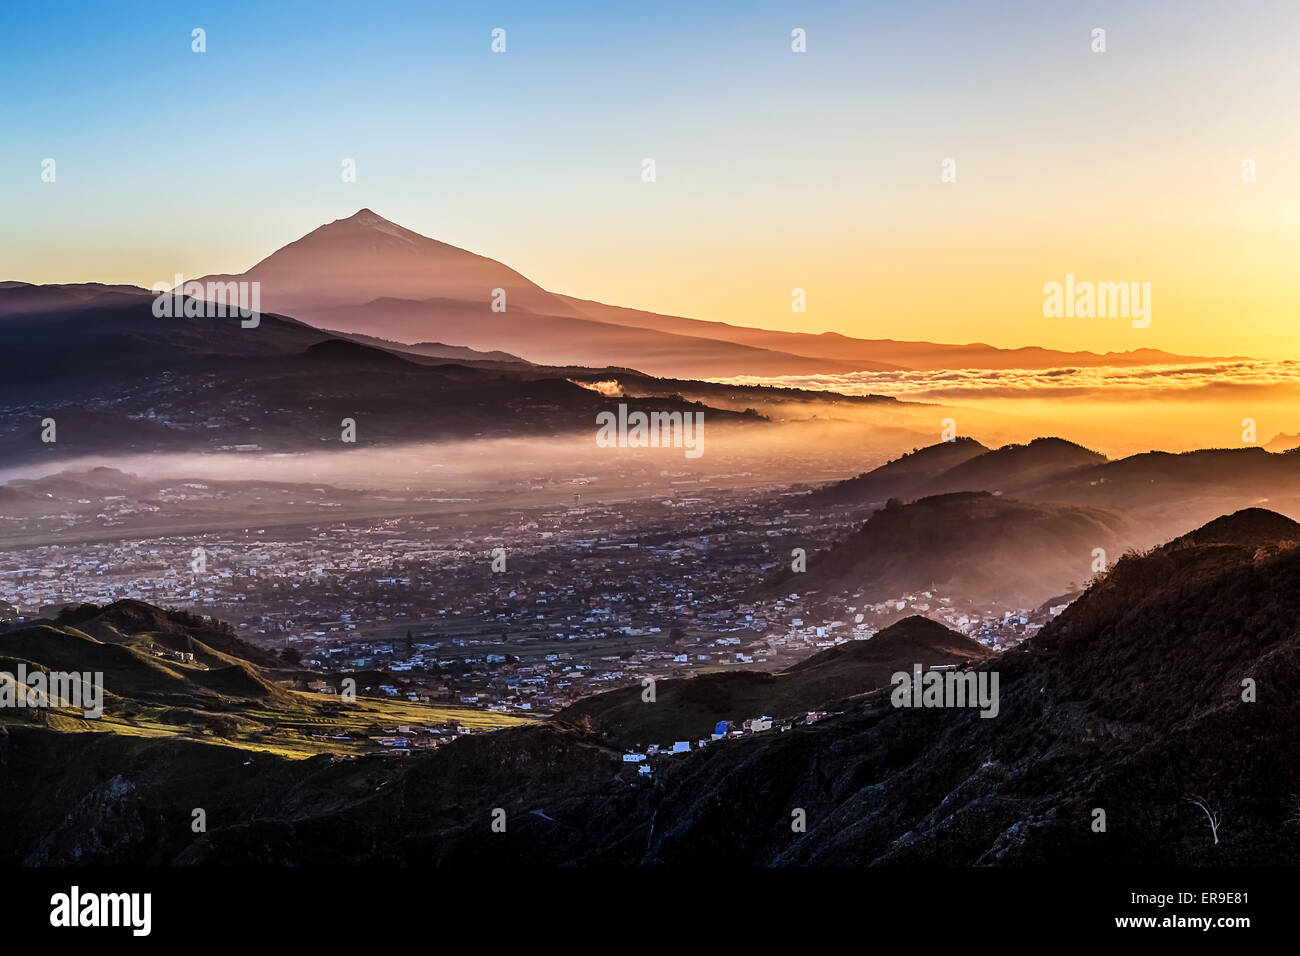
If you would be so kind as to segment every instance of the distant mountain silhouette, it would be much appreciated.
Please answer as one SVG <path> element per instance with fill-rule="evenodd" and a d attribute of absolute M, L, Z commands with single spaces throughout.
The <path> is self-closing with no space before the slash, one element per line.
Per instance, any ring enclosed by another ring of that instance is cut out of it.
<path fill-rule="evenodd" d="M 467 303 L 481 303 L 487 312 L 496 288 L 504 289 L 508 302 L 525 311 L 546 314 L 569 314 L 565 304 L 520 274 L 498 262 L 405 229 L 364 208 L 353 215 L 322 226 L 271 254 L 243 273 L 235 276 L 207 276 L 199 282 L 235 280 L 261 281 L 264 304 L 272 311 L 285 302 L 305 310 L 359 304 L 385 296 L 400 300 L 442 299 Z"/>
<path fill-rule="evenodd" d="M 412 232 L 366 209 L 321 227 L 280 249 L 241 274 L 205 276 L 198 282 L 259 281 L 263 307 L 330 329 L 410 343 L 433 339 L 479 350 L 504 350 L 544 364 L 627 365 L 656 374 L 707 375 L 738 374 L 794 374 L 892 368 L 883 362 L 854 363 L 788 354 L 698 335 L 686 336 L 595 321 L 517 272 L 496 261 Z"/>
<path fill-rule="evenodd" d="M 516 366 L 533 364 L 517 356 L 499 350 L 485 351 L 433 342 L 400 343 L 389 340 L 357 333 L 348 334 L 348 339 L 381 348 L 395 350 L 408 354 L 422 355 L 433 358 L 452 360 L 473 364 L 489 363 Z"/>
<path fill-rule="evenodd" d="M 150 295 L 137 293 L 106 304 L 95 301 L 0 315 L 0 351 L 7 363 L 0 381 L 0 403 L 57 407 L 58 441 L 41 442 L 41 415 L 27 415 L 0 422 L 0 455 L 7 463 L 91 454 L 228 449 L 239 446 L 271 452 L 339 447 L 340 423 L 346 417 L 358 422 L 357 446 L 490 437 L 550 435 L 594 430 L 596 414 L 612 405 L 606 397 L 572 382 L 563 372 L 520 363 L 466 362 L 343 340 L 291 318 L 263 312 L 256 328 L 242 328 L 239 316 L 158 318 Z M 701 410 L 706 407 L 668 395 L 651 400 L 625 399 L 629 406 L 668 411 Z M 713 422 L 754 422 L 762 419 L 710 408 Z M 0 303 L 17 290 L 0 290 Z"/>
<path fill-rule="evenodd" d="M 0 317 L 12 314 L 59 310 L 83 304 L 107 305 L 120 304 L 134 297 L 150 295 L 148 290 L 129 285 L 110 285 L 98 283 L 80 283 L 39 285 L 15 281 L 0 282 Z"/>
<path fill-rule="evenodd" d="M 716 337 L 751 346 L 847 362 L 864 361 L 886 362 L 907 369 L 936 370 L 959 368 L 998 369 L 1038 369 L 1068 366 L 1126 366 L 1194 362 L 1202 359 L 1143 348 L 1119 353 L 1065 352 L 1037 347 L 999 348 L 982 343 L 960 344 L 941 344 L 929 342 L 855 338 L 835 332 L 812 333 L 777 331 L 653 313 L 564 296 L 559 297 L 585 315 L 609 323 L 656 329 L 678 334 Z"/>
<path fill-rule="evenodd" d="M 1279 433 L 1272 439 L 1262 447 L 1266 450 L 1272 452 L 1281 452 L 1288 451 L 1295 448 L 1300 447 L 1300 434 L 1292 435 L 1283 433 Z"/>
<path fill-rule="evenodd" d="M 324 328 L 410 343 L 433 340 L 481 350 L 504 350 L 533 362 L 554 365 L 628 366 L 659 376 L 726 377 L 741 375 L 795 375 L 909 368 L 1039 368 L 1069 365 L 1127 365 L 1196 360 L 1153 350 L 1106 354 L 1068 353 L 1036 348 L 1004 350 L 981 344 L 960 345 L 856 339 L 834 333 L 817 334 L 778 332 L 622 308 L 553 293 L 500 262 L 416 233 L 364 208 L 353 215 L 322 226 L 268 256 L 242 274 L 208 276 L 198 281 L 260 281 L 263 306 Z M 494 298 L 506 311 L 493 311 Z"/>

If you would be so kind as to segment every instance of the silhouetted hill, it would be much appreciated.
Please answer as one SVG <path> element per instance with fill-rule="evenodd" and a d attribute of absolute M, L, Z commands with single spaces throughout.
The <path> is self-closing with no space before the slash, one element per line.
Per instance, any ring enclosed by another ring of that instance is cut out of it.
<path fill-rule="evenodd" d="M 1069 367 L 1152 365 L 1201 361 L 1153 349 L 1137 349 L 1118 353 L 1064 352 L 1038 347 L 1003 349 L 980 343 L 952 344 L 886 339 L 860 339 L 833 332 L 811 333 L 752 328 L 719 322 L 658 314 L 565 296 L 558 296 L 583 314 L 604 322 L 672 332 L 678 334 L 720 338 L 752 346 L 842 361 L 871 361 L 911 369 L 1037 369 Z"/>
<path fill-rule="evenodd" d="M 890 676 L 905 664 L 920 663 L 927 665 L 953 664 L 985 659 L 995 655 L 984 645 L 931 619 L 918 615 L 910 615 L 883 629 L 867 641 L 850 641 L 822 651 L 792 666 L 785 674 L 805 682 L 815 679 L 837 682 L 850 675 L 857 684 L 871 684 L 873 688 L 887 685 Z M 841 690 L 830 696 L 845 696 Z"/>
<path fill-rule="evenodd" d="M 920 449 L 855 478 L 830 485 L 811 494 L 808 499 L 814 504 L 862 504 L 882 502 L 891 497 L 909 500 L 921 497 L 964 491 L 1010 492 L 1039 486 L 1104 463 L 1108 460 L 1102 455 L 1060 438 L 1037 438 L 1027 444 L 1010 444 L 991 450 L 974 439 L 959 436 L 952 441 L 939 443 Z"/>
<path fill-rule="evenodd" d="M 1266 450 L 1270 452 L 1280 453 L 1300 447 L 1300 434 L 1294 435 L 1283 433 L 1279 433 L 1273 437 L 1270 441 L 1262 446 Z"/>
<path fill-rule="evenodd" d="M 809 503 L 818 505 L 883 503 L 890 497 L 910 496 L 914 489 L 923 486 L 956 466 L 986 453 L 990 450 L 974 439 L 962 435 L 949 442 L 943 442 L 913 451 L 859 476 L 827 486 L 808 495 Z"/>
<path fill-rule="evenodd" d="M 1111 486 L 1106 493 L 1134 491 L 1152 483 L 1179 485 L 1230 483 L 1240 485 L 1274 479 L 1280 475 L 1294 476 L 1300 468 L 1300 455 L 1272 454 L 1257 446 L 1229 449 L 1205 449 L 1180 453 L 1154 451 L 1138 454 L 1104 464 L 1061 480 L 1060 485 L 1077 487 L 1086 484 L 1090 487 Z"/>
<path fill-rule="evenodd" d="M 1111 560 L 1130 547 L 1137 536 L 1130 522 L 1119 512 L 1096 508 L 1028 503 L 981 492 L 963 492 L 930 497 L 876 511 L 855 533 L 828 549 L 810 555 L 806 573 L 783 571 L 769 586 L 776 589 L 847 588 L 871 603 L 923 590 L 956 601 L 1031 607 L 1093 576 L 1094 549 L 1103 548 Z"/>
<path fill-rule="evenodd" d="M 1008 350 L 977 343 L 955 345 L 856 339 L 836 333 L 783 332 L 628 309 L 550 292 L 501 262 L 419 234 L 366 209 L 321 226 L 271 254 L 240 275 L 209 276 L 199 281 L 259 281 L 266 307 L 327 328 L 404 342 L 443 341 L 482 350 L 501 349 L 545 365 L 634 366 L 660 376 L 715 378 L 743 375 L 790 375 L 912 368 L 1036 368 L 1196 361 L 1151 349 L 1101 355 L 1085 352 L 1068 353 L 1034 347 Z"/>
<path fill-rule="evenodd" d="M 77 305 L 66 309 L 9 315 L 0 320 L 0 348 L 9 363 L 0 379 L 0 404 L 38 406 L 43 413 L 12 416 L 0 425 L 0 455 L 8 462 L 133 452 L 230 450 L 294 451 L 341 448 L 341 421 L 348 417 L 357 423 L 355 446 L 595 431 L 595 415 L 614 403 L 561 374 L 526 366 L 518 370 L 472 367 L 341 340 L 291 319 L 263 312 L 257 328 L 243 328 L 238 316 L 159 318 L 152 313 L 152 298 L 144 295 L 118 306 Z M 635 398 L 625 400 L 631 409 L 699 412 L 704 406 L 664 396 L 650 404 Z M 755 422 L 757 417 L 709 408 L 712 421 Z M 57 442 L 42 442 L 43 418 L 57 422 Z"/>
<path fill-rule="evenodd" d="M 992 653 L 981 644 L 926 618 L 912 615 L 884 629 L 867 640 L 854 640 L 820 652 L 782 672 L 727 671 L 656 682 L 655 702 L 644 701 L 640 685 L 585 698 L 566 708 L 554 718 L 562 723 L 589 726 L 606 741 L 619 746 L 631 747 L 707 738 L 720 720 L 739 724 L 746 718 L 766 715 L 778 718 L 802 717 L 808 711 L 839 707 L 844 700 L 887 685 L 892 674 L 918 663 L 928 666 L 962 663 L 987 658 Z"/>
<path fill-rule="evenodd" d="M 1249 508 L 1218 518 L 1191 532 L 1178 538 L 1166 545 L 1166 550 L 1181 547 L 1197 547 L 1217 544 L 1240 549 L 1278 547 L 1293 547 L 1300 543 L 1300 524 L 1289 518 L 1268 510 L 1259 508 Z"/>
<path fill-rule="evenodd" d="M 919 466 L 925 462 L 935 463 L 953 443 L 930 446 L 859 477 L 824 487 L 808 497 L 812 504 L 878 505 L 890 497 L 906 500 L 961 491 L 999 492 L 1026 503 L 1099 508 L 1125 516 L 1127 526 L 1124 540 L 1127 547 L 1146 548 L 1179 535 L 1222 514 L 1263 504 L 1274 510 L 1300 517 L 1300 451 L 1273 454 L 1258 446 L 1173 453 L 1151 451 L 1112 461 L 1062 439 L 1047 438 L 972 455 L 946 452 L 962 459 L 950 468 L 938 470 Z"/>
<path fill-rule="evenodd" d="M 263 313 L 256 328 L 242 328 L 238 316 L 159 318 L 153 314 L 153 296 L 141 295 L 106 306 L 84 301 L 59 309 L 14 312 L 0 320 L 0 345 L 11 360 L 0 383 L 0 398 L 38 393 L 40 384 L 51 379 L 50 388 L 68 393 L 93 395 L 106 384 L 131 383 L 131 377 L 169 370 L 185 371 L 215 357 L 246 358 L 296 354 L 331 337 L 294 320 Z"/>
<path fill-rule="evenodd" d="M 502 263 L 403 228 L 365 208 L 350 216 L 324 225 L 269 255 L 242 274 L 207 276 L 198 282 L 259 282 L 265 308 L 295 316 L 320 327 L 401 342 L 449 341 L 478 350 L 504 350 L 544 364 L 601 366 L 634 364 L 654 374 L 710 376 L 746 374 L 789 374 L 893 368 L 879 361 L 848 362 L 822 357 L 815 358 L 732 342 L 718 336 L 680 334 L 598 321 Z"/>
<path fill-rule="evenodd" d="M 1300 452 L 1271 453 L 1258 446 L 1230 449 L 1207 449 L 1175 454 L 1153 451 L 1050 477 L 1016 491 L 1017 498 L 1045 502 L 1064 502 L 1123 510 L 1146 529 L 1144 546 L 1168 539 L 1221 515 L 1257 505 L 1293 515 L 1300 515 Z"/>
<path fill-rule="evenodd" d="M 39 285 L 14 281 L 0 282 L 0 318 L 13 314 L 27 314 L 45 311 L 55 311 L 86 303 L 101 304 L 112 303 L 125 304 L 135 298 L 152 296 L 148 290 L 130 285 L 113 285 L 98 283 L 80 283 Z"/>
<path fill-rule="evenodd" d="M 422 342 L 407 344 L 353 332 L 347 336 L 350 340 L 410 355 L 419 355 L 442 360 L 452 360 L 469 364 L 487 364 L 511 366 L 527 366 L 532 364 L 521 358 L 499 350 L 483 351 L 460 346 L 454 346 L 436 342 Z"/>
<path fill-rule="evenodd" d="M 1037 438 L 1027 444 L 1009 444 L 962 462 L 917 488 L 919 494 L 941 494 L 963 491 L 1011 492 L 1038 483 L 1055 479 L 1071 472 L 1104 463 L 1107 459 L 1102 455 L 1060 438 Z"/>
<path fill-rule="evenodd" d="M 328 339 L 310 346 L 304 354 L 310 358 L 324 360 L 359 370 L 364 369 L 382 372 L 403 370 L 411 364 L 407 359 L 387 351 L 358 343 L 339 339 Z"/>

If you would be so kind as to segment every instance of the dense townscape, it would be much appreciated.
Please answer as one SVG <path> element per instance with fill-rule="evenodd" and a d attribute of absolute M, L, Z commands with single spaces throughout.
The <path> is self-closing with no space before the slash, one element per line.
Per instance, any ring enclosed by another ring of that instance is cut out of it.
<path fill-rule="evenodd" d="M 68 510 L 8 523 L 37 526 L 58 522 L 75 538 L 79 528 L 95 528 L 97 540 L 0 549 L 0 597 L 27 618 L 53 614 L 62 605 L 136 599 L 190 610 L 234 623 L 240 636 L 320 675 L 312 689 L 333 694 L 344 674 L 362 674 L 361 691 L 409 700 L 546 715 L 590 694 L 639 681 L 717 669 L 775 670 L 837 643 L 867 639 L 881 627 L 910 613 L 933 616 L 995 648 L 1015 645 L 1041 626 L 1032 609 L 955 607 L 944 595 L 925 590 L 868 603 L 848 592 L 755 593 L 792 546 L 819 547 L 837 534 L 837 516 L 808 510 L 801 494 L 792 491 L 678 492 L 641 502 L 601 503 L 574 492 L 556 506 L 533 509 L 352 519 L 300 520 L 295 525 L 117 540 L 104 530 L 148 515 L 155 520 L 226 495 L 218 483 L 179 481 L 138 493 L 72 499 Z M 306 515 L 355 508 L 354 494 L 306 486 L 259 490 Z M 384 493 L 383 498 L 420 510 L 422 499 Z M 258 489 L 243 495 L 261 501 Z"/>

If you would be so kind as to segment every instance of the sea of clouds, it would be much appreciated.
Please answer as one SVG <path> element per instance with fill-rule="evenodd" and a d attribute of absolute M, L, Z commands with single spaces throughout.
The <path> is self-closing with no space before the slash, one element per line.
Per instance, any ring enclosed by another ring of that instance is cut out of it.
<path fill-rule="evenodd" d="M 1300 362 L 1287 360 L 1267 361 L 1251 359 L 1180 365 L 1154 365 L 1123 367 L 1067 367 L 1044 369 L 987 369 L 867 371 L 853 373 L 770 377 L 737 377 L 720 380 L 733 384 L 762 384 L 831 391 L 852 395 L 883 394 L 906 400 L 941 402 L 1018 399 L 1049 400 L 1088 396 L 1108 400 L 1217 400 L 1254 393 L 1275 396 L 1300 390 Z"/>

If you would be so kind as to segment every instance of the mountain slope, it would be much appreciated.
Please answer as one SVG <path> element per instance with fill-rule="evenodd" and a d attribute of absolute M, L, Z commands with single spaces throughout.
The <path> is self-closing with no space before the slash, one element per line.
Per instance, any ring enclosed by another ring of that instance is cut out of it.
<path fill-rule="evenodd" d="M 1250 865 L 1300 862 L 1300 833 L 1287 821 L 1300 786 L 1300 748 L 1291 731 L 1300 715 L 1300 701 L 1288 691 L 1300 677 L 1300 644 L 1290 623 L 1300 611 L 1300 528 L 1280 517 L 1243 512 L 1144 557 L 1127 557 L 1029 644 L 981 667 L 1000 672 L 1001 714 L 989 721 L 968 710 L 897 710 L 882 693 L 859 714 L 760 742 L 746 752 L 717 749 L 672 767 L 654 811 L 676 824 L 661 829 L 646 847 L 646 857 L 662 864 L 701 858 L 775 864 L 854 865 Z M 1197 793 L 1222 809 L 1224 822 L 1214 843 L 1203 812 L 1188 800 Z M 780 832 L 790 806 L 804 807 L 813 823 L 805 836 Z M 1261 690 L 1255 703 L 1242 701 L 1242 681 L 1249 676 Z M 1106 833 L 1094 832 L 1095 809 L 1106 811 Z"/>
<path fill-rule="evenodd" d="M 967 439 L 929 446 L 858 477 L 822 487 L 808 496 L 809 503 L 863 508 L 882 504 L 889 496 L 907 500 L 962 491 L 999 492 L 1025 502 L 1051 506 L 1059 504 L 1100 508 L 1126 515 L 1137 534 L 1128 544 L 1144 548 L 1178 535 L 1217 516 L 1253 506 L 1265 506 L 1285 514 L 1300 516 L 1300 450 L 1273 454 L 1259 446 L 1174 453 L 1151 451 L 1112 461 L 1072 443 L 1054 438 L 1039 438 L 1025 445 L 1010 445 L 990 451 Z M 954 460 L 952 468 L 935 467 Z"/>
<path fill-rule="evenodd" d="M 719 721 L 730 721 L 738 725 L 746 718 L 767 715 L 779 718 L 801 716 L 808 711 L 840 706 L 841 701 L 887 685 L 893 672 L 910 670 L 915 663 L 929 666 L 964 663 L 993 656 L 982 644 L 926 618 L 914 616 L 898 621 L 864 641 L 851 641 L 817 653 L 783 672 L 727 671 L 656 682 L 655 702 L 644 702 L 639 685 L 582 699 L 555 716 L 558 722 L 577 725 L 586 723 L 605 740 L 625 748 L 707 738 Z"/>
<path fill-rule="evenodd" d="M 920 497 L 966 491 L 1013 492 L 1028 488 L 1035 490 L 1107 462 L 1104 456 L 1060 438 L 1037 438 L 1026 444 L 1011 444 L 992 450 L 965 436 L 922 448 L 854 478 L 832 484 L 810 494 L 809 501 L 814 503 L 860 505 L 880 503 L 892 496 L 907 500 Z"/>
<path fill-rule="evenodd" d="M 1046 477 L 1034 483 L 1018 485 L 1015 495 L 1025 501 L 1060 502 L 1122 510 L 1148 529 L 1146 545 L 1167 539 L 1221 515 L 1250 507 L 1264 506 L 1290 516 L 1300 516 L 1300 452 L 1273 453 L 1256 446 L 1230 449 L 1208 449 L 1176 454 L 1154 451 Z"/>
<path fill-rule="evenodd" d="M 1023 488 L 1107 462 L 1105 456 L 1060 438 L 1037 438 L 1026 444 L 1006 445 L 958 464 L 919 487 L 915 493 L 928 495 L 967 491 L 1013 492 Z"/>
<path fill-rule="evenodd" d="M 81 304 L 120 304 L 136 297 L 150 295 L 148 290 L 128 285 L 111 285 L 99 283 L 79 283 L 39 285 L 15 281 L 0 282 L 0 317 L 12 314 L 26 314 L 64 309 Z"/>
<path fill-rule="evenodd" d="M 284 691 L 267 681 L 248 660 L 218 650 L 201 640 L 206 636 L 233 649 L 245 649 L 232 633 L 196 618 L 166 615 L 140 602 L 123 602 L 103 609 L 92 606 L 65 614 L 53 622 L 36 622 L 0 633 L 0 669 L 12 673 L 16 662 L 51 671 L 101 674 L 109 713 L 123 708 L 125 701 L 221 710 L 249 706 L 293 709 L 297 706 Z M 193 655 L 188 663 L 179 662 L 174 655 L 184 653 Z"/>
<path fill-rule="evenodd" d="M 888 688 L 868 694 L 843 714 L 783 733 L 758 734 L 653 762 L 653 775 L 643 779 L 595 736 L 554 722 L 472 737 L 404 761 L 293 759 L 182 739 L 141 739 L 14 726 L 1 757 L 0 800 L 11 825 L 0 829 L 0 862 L 315 865 L 334 863 L 493 868 L 516 865 L 839 866 L 891 865 L 1246 866 L 1300 864 L 1300 834 L 1293 811 L 1300 788 L 1300 699 L 1291 691 L 1300 681 L 1300 525 L 1267 511 L 1249 510 L 1224 517 L 1146 555 L 1127 556 L 1025 646 L 978 664 L 974 673 L 998 678 L 998 716 L 963 707 L 897 708 Z M 186 824 L 191 806 L 209 808 L 209 832 L 195 836 Z M 1222 810 L 1217 842 L 1193 794 Z M 506 810 L 509 837 L 491 831 L 487 807 Z M 795 808 L 806 815 L 806 832 L 790 827 Z"/>
<path fill-rule="evenodd" d="M 481 303 L 487 312 L 495 288 L 504 289 L 508 302 L 531 313 L 566 315 L 572 312 L 564 303 L 520 274 L 494 260 L 424 236 L 389 221 L 364 208 L 353 215 L 322 226 L 264 258 L 241 275 L 208 276 L 197 281 L 259 281 L 262 285 L 263 305 L 273 312 L 291 303 L 303 310 L 342 305 L 359 305 L 383 295 L 398 299 L 424 300 L 436 297 L 454 301 Z"/>
<path fill-rule="evenodd" d="M 785 674 L 804 683 L 829 681 L 835 684 L 846 678 L 859 685 L 870 685 L 871 689 L 886 686 L 891 675 L 909 664 L 921 663 L 927 666 L 970 662 L 995 656 L 984 645 L 926 617 L 913 614 L 885 628 L 866 641 L 850 641 L 822 651 L 792 666 Z M 844 691 L 836 690 L 831 696 L 844 696 Z"/>
<path fill-rule="evenodd" d="M 1138 349 L 1120 353 L 1064 352 L 1039 347 L 999 348 L 980 343 L 958 344 L 856 338 L 833 332 L 813 333 L 780 331 L 740 326 L 713 321 L 664 315 L 565 296 L 558 296 L 582 314 L 604 322 L 662 330 L 679 334 L 715 337 L 742 344 L 819 358 L 890 363 L 907 369 L 938 370 L 961 368 L 996 369 L 1038 369 L 1074 366 L 1125 366 L 1196 362 L 1202 359 L 1151 349 Z"/>
<path fill-rule="evenodd" d="M 892 497 L 909 497 L 916 489 L 929 483 L 954 467 L 988 452 L 988 448 L 974 439 L 962 435 L 949 442 L 942 442 L 913 451 L 856 477 L 832 484 L 808 495 L 809 503 L 821 505 L 845 504 L 854 505 L 881 503 Z"/>
<path fill-rule="evenodd" d="M 649 373 L 695 376 L 726 374 L 774 375 L 890 368 L 885 362 L 849 363 L 834 359 L 802 357 L 697 334 L 687 336 L 596 321 L 500 262 L 421 235 L 363 209 L 351 216 L 326 224 L 268 256 L 240 275 L 208 275 L 198 282 L 257 281 L 265 310 L 289 314 L 319 327 L 410 343 L 436 340 L 484 351 L 503 350 L 542 364 L 633 365 Z"/>
<path fill-rule="evenodd" d="M 623 308 L 553 293 L 497 261 L 421 235 L 363 208 L 351 216 L 322 226 L 268 256 L 242 274 L 209 276 L 198 281 L 258 281 L 265 309 L 292 315 L 322 328 L 407 342 L 442 341 L 481 350 L 505 350 L 534 362 L 556 365 L 631 366 L 658 376 L 711 377 L 801 375 L 909 368 L 1043 368 L 1086 365 L 1130 365 L 1197 360 L 1152 350 L 1105 354 L 1058 352 L 1041 348 L 999 349 L 983 344 L 955 345 L 851 338 L 837 333 L 814 334 L 773 331 Z M 498 289 L 504 293 L 504 311 L 492 310 Z"/>
<path fill-rule="evenodd" d="M 162 318 L 153 315 L 152 297 L 142 294 L 108 306 L 82 302 L 64 309 L 12 314 L 0 321 L 0 350 L 10 363 L 0 378 L 0 403 L 24 407 L 25 413 L 0 419 L 0 454 L 9 462 L 98 454 L 246 449 L 270 451 L 341 448 L 341 421 L 356 421 L 356 446 L 493 437 L 594 433 L 597 412 L 610 408 L 610 400 L 550 369 L 488 362 L 475 367 L 346 341 L 289 318 L 262 312 L 257 327 L 244 329 L 238 316 Z M 701 411 L 705 406 L 666 395 L 652 400 L 625 399 L 630 408 L 667 411 Z M 710 408 L 713 421 L 757 422 L 757 416 Z M 42 442 L 42 422 L 47 416 L 57 423 L 57 442 Z"/>
<path fill-rule="evenodd" d="M 1028 503 L 980 492 L 939 495 L 877 511 L 857 532 L 828 549 L 810 556 L 806 573 L 785 571 L 768 586 L 778 589 L 845 588 L 873 603 L 920 591 L 931 591 L 954 602 L 982 605 L 998 600 L 1005 606 L 1033 607 L 1093 575 L 1094 549 L 1103 548 L 1112 560 L 1141 538 L 1139 531 L 1123 514 L 1105 509 Z"/>
<path fill-rule="evenodd" d="M 612 325 L 578 317 L 535 312 L 513 303 L 503 313 L 490 310 L 490 292 L 471 300 L 442 297 L 419 300 L 380 297 L 355 305 L 320 308 L 272 295 L 278 309 L 324 328 L 408 342 L 424 341 L 431 337 L 483 351 L 504 350 L 536 363 L 553 365 L 630 366 L 657 376 L 714 377 L 726 374 L 763 376 L 855 371 L 862 364 L 828 359 L 815 359 L 702 337 L 688 337 L 655 331 Z M 874 370 L 893 368 L 881 363 L 870 363 Z"/>

